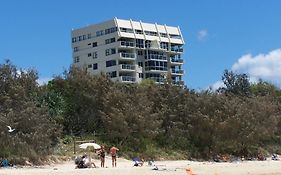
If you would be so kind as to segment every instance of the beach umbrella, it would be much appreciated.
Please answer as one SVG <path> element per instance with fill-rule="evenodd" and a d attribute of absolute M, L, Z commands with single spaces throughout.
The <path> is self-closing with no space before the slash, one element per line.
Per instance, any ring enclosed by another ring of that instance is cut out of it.
<path fill-rule="evenodd" d="M 84 149 L 88 149 L 86 148 L 91 147 L 95 149 L 100 149 L 101 147 L 101 146 L 95 143 L 82 143 L 84 144 L 80 144 L 79 147 L 79 148 Z"/>

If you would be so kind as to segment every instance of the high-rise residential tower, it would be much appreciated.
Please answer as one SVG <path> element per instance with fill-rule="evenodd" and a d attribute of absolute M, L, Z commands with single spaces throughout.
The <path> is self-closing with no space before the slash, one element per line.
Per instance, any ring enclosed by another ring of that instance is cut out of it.
<path fill-rule="evenodd" d="M 97 24 L 73 30 L 71 34 L 72 36 L 73 64 L 76 67 L 87 68 L 88 71 L 94 74 L 98 74 L 102 72 L 106 73 L 113 81 L 117 81 L 131 83 L 135 83 L 139 82 L 143 79 L 151 79 L 158 83 L 163 83 L 168 74 L 174 84 L 183 85 L 184 83 L 182 77 L 184 73 L 183 69 L 183 49 L 184 41 L 179 27 L 175 27 L 150 23 L 146 23 L 139 21 L 125 20 L 115 18 L 111 20 Z"/>

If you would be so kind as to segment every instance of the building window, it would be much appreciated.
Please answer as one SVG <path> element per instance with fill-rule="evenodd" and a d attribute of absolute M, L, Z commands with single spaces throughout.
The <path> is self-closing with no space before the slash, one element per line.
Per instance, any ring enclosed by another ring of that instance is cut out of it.
<path fill-rule="evenodd" d="M 108 34 L 113 33 L 117 31 L 117 27 L 113 27 L 111 28 L 105 29 L 105 34 Z"/>
<path fill-rule="evenodd" d="M 92 53 L 88 53 L 88 57 L 91 57 L 92 55 Z"/>
<path fill-rule="evenodd" d="M 181 36 L 180 35 L 170 34 L 169 33 L 170 38 L 181 39 Z"/>
<path fill-rule="evenodd" d="M 75 47 L 73 48 L 75 53 L 76 52 L 79 50 L 78 47 Z"/>
<path fill-rule="evenodd" d="M 138 62 L 138 66 L 140 67 L 143 67 L 143 62 Z"/>
<path fill-rule="evenodd" d="M 91 34 L 89 34 L 87 35 L 88 39 L 91 39 Z"/>
<path fill-rule="evenodd" d="M 93 42 L 92 45 L 93 47 L 97 47 L 97 42 Z"/>
<path fill-rule="evenodd" d="M 112 49 L 107 49 L 105 50 L 105 54 L 106 56 L 111 55 L 116 53 L 116 49 L 114 48 L 110 48 Z"/>
<path fill-rule="evenodd" d="M 93 59 L 96 59 L 98 56 L 97 51 L 95 52 L 93 52 Z"/>
<path fill-rule="evenodd" d="M 157 36 L 157 32 L 149 31 L 144 31 L 146 35 L 155 36 Z"/>
<path fill-rule="evenodd" d="M 161 42 L 160 44 L 160 48 L 168 50 L 168 43 L 166 42 Z"/>
<path fill-rule="evenodd" d="M 138 53 L 137 51 L 138 55 L 143 55 L 143 51 L 139 50 L 138 49 Z"/>
<path fill-rule="evenodd" d="M 169 70 L 167 68 L 167 62 L 155 61 L 147 61 L 149 62 L 145 62 L 145 70 L 156 70 L 165 71 Z"/>
<path fill-rule="evenodd" d="M 77 57 L 74 57 L 74 63 L 76 63 L 80 62 L 80 60 L 79 56 L 75 56 Z"/>
<path fill-rule="evenodd" d="M 79 36 L 78 39 L 80 41 L 82 41 L 82 36 Z"/>
<path fill-rule="evenodd" d="M 146 40 L 145 43 L 145 48 L 150 48 L 151 46 L 151 41 L 150 40 Z"/>
<path fill-rule="evenodd" d="M 110 61 L 106 61 L 106 67 L 109 67 L 117 65 L 116 64 L 116 60 L 108 60 Z"/>
<path fill-rule="evenodd" d="M 107 39 L 105 40 L 105 44 L 109 44 L 115 42 L 115 38 L 109 38 L 111 39 Z"/>
<path fill-rule="evenodd" d="M 144 76 L 144 74 L 142 73 L 137 74 L 139 75 L 139 78 L 143 78 Z"/>
<path fill-rule="evenodd" d="M 109 44 L 110 43 L 110 39 L 106 39 L 105 42 L 105 44 Z"/>
<path fill-rule="evenodd" d="M 116 53 L 116 49 L 114 48 L 111 49 L 111 54 L 115 54 Z"/>
<path fill-rule="evenodd" d="M 107 56 L 110 55 L 110 49 L 106 49 L 105 52 L 106 57 Z"/>
<path fill-rule="evenodd" d="M 140 48 L 144 48 L 144 40 L 142 39 L 136 39 L 136 47 Z"/>
<path fill-rule="evenodd" d="M 86 35 L 83 35 L 83 40 L 86 40 Z"/>
<path fill-rule="evenodd" d="M 111 78 L 113 78 L 117 77 L 117 72 L 115 71 L 111 72 L 107 72 L 107 76 Z"/>
<path fill-rule="evenodd" d="M 89 63 L 88 68 L 92 68 L 92 64 L 90 64 Z"/>
<path fill-rule="evenodd" d="M 133 29 L 127 28 L 122 28 L 121 26 L 120 30 L 121 32 L 132 33 L 133 33 Z"/>
<path fill-rule="evenodd" d="M 105 29 L 105 34 L 109 34 L 110 33 L 110 29 Z"/>
<path fill-rule="evenodd" d="M 99 30 L 101 31 L 97 31 L 96 34 L 97 37 L 100 36 L 104 35 L 104 30 Z"/>
<path fill-rule="evenodd" d="M 98 69 L 98 65 L 99 64 L 95 63 L 93 65 L 93 70 L 97 70 Z"/>
<path fill-rule="evenodd" d="M 168 37 L 166 33 L 160 33 L 160 36 L 163 37 L 167 38 Z"/>
<path fill-rule="evenodd" d="M 143 34 L 143 31 L 141 30 L 137 30 L 136 28 L 135 33 L 138 34 Z"/>
<path fill-rule="evenodd" d="M 110 28 L 110 33 L 113 33 L 117 31 L 117 27 L 114 27 Z"/>
<path fill-rule="evenodd" d="M 72 43 L 75 43 L 77 41 L 75 36 L 74 38 L 73 36 L 72 41 Z"/>

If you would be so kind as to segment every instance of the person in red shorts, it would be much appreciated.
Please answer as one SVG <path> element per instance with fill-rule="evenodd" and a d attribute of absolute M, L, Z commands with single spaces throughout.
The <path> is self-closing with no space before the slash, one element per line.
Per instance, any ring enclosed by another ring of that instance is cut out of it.
<path fill-rule="evenodd" d="M 112 167 L 116 167 L 117 163 L 116 164 L 117 151 L 119 151 L 119 149 L 113 146 L 114 147 L 111 147 L 110 151 L 112 158 Z"/>

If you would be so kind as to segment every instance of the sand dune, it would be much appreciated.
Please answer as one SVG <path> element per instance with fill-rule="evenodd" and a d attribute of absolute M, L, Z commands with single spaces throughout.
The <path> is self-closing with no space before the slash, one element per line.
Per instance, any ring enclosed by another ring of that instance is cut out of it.
<path fill-rule="evenodd" d="M 146 163 L 141 167 L 133 167 L 133 162 L 128 160 L 122 159 L 118 159 L 118 164 L 116 168 L 111 168 L 111 160 L 108 158 L 106 161 L 107 168 L 76 169 L 73 162 L 66 162 L 59 164 L 37 167 L 10 168 L 0 168 L 0 175 L 110 175 L 169 175 L 187 175 L 185 168 L 192 168 L 193 172 L 199 175 L 281 175 L 281 161 L 250 161 L 227 163 L 202 162 L 188 161 L 158 161 L 154 163 L 159 167 L 159 170 L 152 170 L 152 167 Z M 96 163 L 99 167 L 99 160 L 95 160 Z"/>

